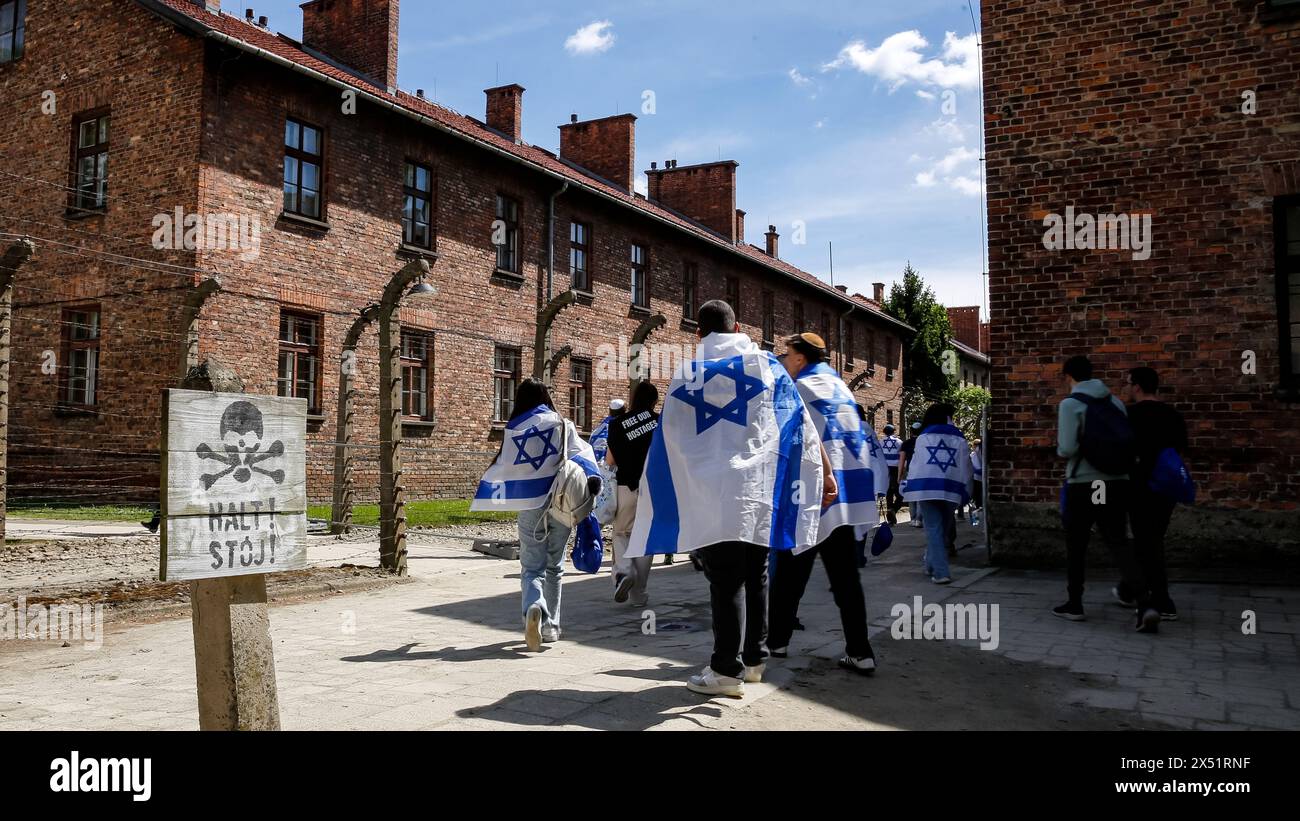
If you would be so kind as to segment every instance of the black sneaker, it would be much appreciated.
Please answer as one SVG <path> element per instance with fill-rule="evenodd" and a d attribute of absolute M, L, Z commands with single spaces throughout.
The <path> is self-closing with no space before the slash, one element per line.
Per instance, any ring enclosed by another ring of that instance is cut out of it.
<path fill-rule="evenodd" d="M 614 601 L 620 603 L 627 602 L 630 591 L 635 581 L 631 575 L 620 574 L 616 579 L 616 587 L 614 595 Z"/>
<path fill-rule="evenodd" d="M 674 565 L 674 558 L 673 554 L 665 554 L 662 565 Z"/>
<path fill-rule="evenodd" d="M 1054 615 L 1072 621 L 1082 621 L 1086 619 L 1081 602 L 1071 600 L 1053 609 L 1052 611 Z"/>
<path fill-rule="evenodd" d="M 160 525 L 160 517 L 156 517 L 149 521 L 141 522 L 141 525 L 151 533 L 154 534 L 158 533 Z"/>
<path fill-rule="evenodd" d="M 1120 606 L 1131 609 L 1136 607 L 1136 601 L 1123 589 L 1122 585 L 1118 585 L 1111 588 L 1111 595 Z"/>
<path fill-rule="evenodd" d="M 1169 621 L 1174 621 L 1178 620 L 1178 614 L 1174 602 L 1170 599 L 1166 599 L 1158 608 L 1162 620 Z"/>
<path fill-rule="evenodd" d="M 852 671 L 861 675 L 870 675 L 874 673 L 876 668 L 876 663 L 873 655 L 860 658 L 855 658 L 845 655 L 839 659 L 837 663 L 839 667 Z"/>
<path fill-rule="evenodd" d="M 1158 609 L 1153 607 L 1149 607 L 1138 614 L 1136 624 L 1136 631 L 1143 633 L 1157 633 L 1161 619 L 1161 615 Z"/>

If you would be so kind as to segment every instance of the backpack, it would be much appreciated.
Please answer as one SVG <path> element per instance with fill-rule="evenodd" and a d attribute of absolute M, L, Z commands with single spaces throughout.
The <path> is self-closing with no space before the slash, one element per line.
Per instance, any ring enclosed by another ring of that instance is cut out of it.
<path fill-rule="evenodd" d="M 596 499 L 588 490 L 588 478 L 584 470 L 575 462 L 568 458 L 567 446 L 569 423 L 562 420 L 562 438 L 560 448 L 562 459 L 552 486 L 548 508 L 549 516 L 562 526 L 571 529 L 590 515 Z"/>
<path fill-rule="evenodd" d="M 1195 502 L 1196 487 L 1188 469 L 1175 448 L 1164 448 L 1157 457 L 1148 486 L 1150 490 L 1175 502 L 1189 505 Z"/>
<path fill-rule="evenodd" d="M 1079 456 L 1101 472 L 1109 474 L 1127 474 L 1132 468 L 1136 454 L 1136 437 L 1125 413 L 1115 406 L 1111 396 L 1096 398 L 1080 393 L 1072 393 L 1070 397 L 1084 403 L 1086 408 L 1079 450 Z M 1079 461 L 1073 470 L 1077 473 Z"/>

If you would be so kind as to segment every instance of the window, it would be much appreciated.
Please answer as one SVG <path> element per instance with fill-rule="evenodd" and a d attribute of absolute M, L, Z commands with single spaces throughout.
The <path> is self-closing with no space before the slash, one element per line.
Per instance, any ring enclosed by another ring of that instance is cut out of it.
<path fill-rule="evenodd" d="M 432 421 L 432 378 L 433 338 L 432 334 L 415 331 L 402 330 L 401 335 L 402 413 L 405 417 L 427 421 Z"/>
<path fill-rule="evenodd" d="M 98 306 L 65 309 L 62 313 L 63 368 L 60 395 L 61 405 L 89 409 L 97 404 L 97 383 L 99 360 L 100 332 L 100 314 Z"/>
<path fill-rule="evenodd" d="M 698 292 L 698 264 L 689 262 L 684 265 L 683 272 L 683 293 L 682 312 L 684 320 L 696 322 L 699 305 Z"/>
<path fill-rule="evenodd" d="M 590 226 L 584 223 L 572 222 L 571 227 L 570 266 L 573 290 L 588 292 L 592 290 L 589 261 L 590 257 Z"/>
<path fill-rule="evenodd" d="M 795 301 L 792 307 L 793 325 L 792 334 L 798 334 L 806 331 L 804 315 L 803 303 L 799 301 Z"/>
<path fill-rule="evenodd" d="M 318 414 L 320 409 L 321 353 L 322 349 L 321 318 L 317 316 L 281 311 L 280 322 L 278 380 L 278 396 L 307 399 L 308 414 Z"/>
<path fill-rule="evenodd" d="M 739 278 L 735 276 L 727 276 L 725 279 L 725 300 L 732 308 L 737 322 L 741 322 L 741 305 L 740 282 Z"/>
<path fill-rule="evenodd" d="M 844 336 L 842 348 L 846 367 L 852 367 L 854 363 L 854 338 L 853 323 L 845 321 L 843 331 Z"/>
<path fill-rule="evenodd" d="M 496 221 L 493 227 L 493 241 L 496 245 L 498 270 L 513 273 L 519 273 L 519 207 L 516 201 L 503 195 L 496 195 Z"/>
<path fill-rule="evenodd" d="M 520 379 L 521 365 L 521 353 L 519 348 L 496 346 L 494 354 L 494 390 L 493 421 L 498 422 L 507 422 L 513 414 L 515 396 Z"/>
<path fill-rule="evenodd" d="M 886 381 L 892 381 L 894 378 L 894 374 L 896 362 L 895 349 L 895 339 L 891 336 L 886 335 Z"/>
<path fill-rule="evenodd" d="M 893 424 L 894 420 L 894 413 L 892 409 L 887 411 L 887 424 Z"/>
<path fill-rule="evenodd" d="M 769 290 L 762 291 L 762 341 L 771 345 L 774 341 L 775 335 L 775 317 L 774 294 Z"/>
<path fill-rule="evenodd" d="M 322 219 L 323 209 L 323 134 L 320 129 L 290 118 L 286 121 L 283 196 L 283 212 L 313 219 Z"/>
<path fill-rule="evenodd" d="M 592 367 L 590 360 L 576 359 L 571 359 L 571 370 L 569 396 L 570 406 L 570 417 L 577 429 L 581 431 L 589 431 L 591 427 L 591 389 Z"/>
<path fill-rule="evenodd" d="M 106 112 L 95 112 L 74 118 L 74 182 L 71 207 L 78 211 L 96 211 L 105 209 L 107 204 L 107 167 L 109 152 L 110 115 Z"/>
<path fill-rule="evenodd" d="M 12 0 L 8 2 L 0 2 L 0 64 L 11 62 L 22 57 L 24 48 L 25 24 L 25 0 Z"/>
<path fill-rule="evenodd" d="M 432 218 L 433 212 L 433 176 L 429 168 L 416 163 L 407 162 L 405 168 L 404 184 L 403 229 L 403 242 L 407 245 L 425 249 L 432 249 L 434 242 Z"/>
<path fill-rule="evenodd" d="M 1282 386 L 1293 391 L 1300 391 L 1300 195 L 1275 199 L 1274 215 L 1277 268 L 1277 292 Z"/>
<path fill-rule="evenodd" d="M 650 305 L 649 301 L 648 276 L 645 247 L 632 243 L 630 251 L 631 289 L 631 299 L 633 307 L 649 309 Z"/>

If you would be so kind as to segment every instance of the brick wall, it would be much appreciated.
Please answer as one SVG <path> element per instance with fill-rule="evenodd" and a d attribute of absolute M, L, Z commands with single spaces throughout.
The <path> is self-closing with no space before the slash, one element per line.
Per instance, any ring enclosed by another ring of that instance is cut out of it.
<path fill-rule="evenodd" d="M 945 309 L 953 331 L 953 336 L 962 343 L 976 350 L 980 350 L 980 324 L 979 315 L 980 309 L 977 305 L 966 307 L 949 307 Z"/>
<path fill-rule="evenodd" d="M 1070 354 L 1090 354 L 1101 378 L 1115 389 L 1134 365 L 1155 366 L 1168 384 L 1167 399 L 1187 416 L 1191 437 L 1190 466 L 1200 485 L 1198 504 L 1176 513 L 1170 544 L 1176 561 L 1277 560 L 1298 554 L 1300 485 L 1300 413 L 1295 402 L 1278 397 L 1279 355 L 1272 216 L 1273 197 L 1300 193 L 1300 18 L 1268 15 L 1264 3 L 1233 0 L 1043 2 L 988 0 L 983 4 L 989 231 L 993 429 L 988 467 L 995 556 L 1007 561 L 1060 556 L 1060 531 L 1053 512 L 1063 469 L 1055 453 L 1055 407 L 1065 394 L 1060 365 Z M 1149 260 L 1115 250 L 1049 251 L 1044 245 L 1044 218 L 1070 207 L 1084 213 L 1151 214 L 1153 237 Z M 1258 95 L 1257 114 L 1242 113 L 1245 91 Z M 1257 356 L 1257 373 L 1243 373 L 1243 353 Z"/>

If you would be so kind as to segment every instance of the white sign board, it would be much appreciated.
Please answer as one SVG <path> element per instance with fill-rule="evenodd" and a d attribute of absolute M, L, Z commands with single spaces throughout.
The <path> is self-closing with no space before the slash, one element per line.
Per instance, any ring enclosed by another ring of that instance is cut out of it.
<path fill-rule="evenodd" d="M 301 399 L 172 389 L 165 392 L 163 410 L 161 579 L 165 581 L 226 577 L 303 569 L 306 565 L 306 401 Z"/>

